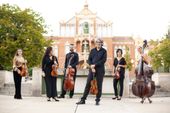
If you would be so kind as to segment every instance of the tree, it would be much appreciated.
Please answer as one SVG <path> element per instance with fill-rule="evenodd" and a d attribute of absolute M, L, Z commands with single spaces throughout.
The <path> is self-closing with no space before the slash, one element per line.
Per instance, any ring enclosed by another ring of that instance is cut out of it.
<path fill-rule="evenodd" d="M 159 49 L 158 49 L 161 55 L 162 61 L 162 63 L 164 67 L 165 71 L 169 71 L 170 65 L 170 39 L 167 38 L 163 40 L 159 46 Z"/>
<path fill-rule="evenodd" d="M 152 59 L 151 63 L 154 69 L 158 70 L 159 67 L 163 66 L 165 70 L 165 71 L 169 71 L 170 65 L 170 40 L 167 36 L 169 35 L 166 35 L 164 39 L 162 39 L 159 43 L 155 41 L 156 42 L 152 41 L 152 43 L 149 43 L 153 46 L 155 47 L 149 52 L 149 54 L 152 58 Z"/>
<path fill-rule="evenodd" d="M 51 43 L 51 41 L 47 41 L 43 36 L 43 33 L 46 33 L 45 28 L 47 27 L 44 25 L 44 21 L 41 16 L 30 9 L 26 9 L 22 10 L 17 6 L 11 6 L 8 4 L 2 4 L 0 7 L 0 64 L 6 69 L 11 69 L 12 67 L 12 60 L 17 49 L 19 48 L 23 49 L 23 51 L 24 55 L 28 62 L 28 66 L 30 67 L 34 66 L 38 66 L 41 62 L 42 57 L 44 53 L 44 48 L 45 46 L 49 46 Z"/>
<path fill-rule="evenodd" d="M 130 72 L 132 68 L 131 56 L 130 58 L 129 48 L 126 46 L 125 52 L 126 50 L 125 57 L 124 55 L 126 62 L 127 66 L 127 70 L 128 68 Z"/>

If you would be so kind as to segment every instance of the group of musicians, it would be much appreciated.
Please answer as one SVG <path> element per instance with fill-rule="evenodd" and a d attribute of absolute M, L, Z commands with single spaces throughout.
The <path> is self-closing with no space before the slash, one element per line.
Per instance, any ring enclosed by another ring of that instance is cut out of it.
<path fill-rule="evenodd" d="M 105 73 L 105 63 L 107 59 L 107 51 L 102 47 L 103 45 L 103 40 L 101 39 L 97 39 L 96 42 L 96 47 L 91 50 L 88 59 L 88 63 L 90 67 L 89 72 L 86 83 L 83 95 L 80 100 L 80 101 L 75 104 L 85 104 L 85 101 L 89 93 L 91 85 L 91 81 L 93 78 L 93 70 L 95 73 L 96 80 L 97 82 L 97 86 L 98 92 L 97 92 L 95 101 L 96 101 L 95 105 L 99 105 L 100 100 L 102 93 L 102 88 L 103 80 Z M 47 101 L 51 101 L 52 98 L 55 101 L 59 101 L 58 98 L 65 98 L 66 91 L 64 88 L 64 84 L 65 80 L 63 80 L 62 85 L 62 90 L 60 96 L 58 96 L 56 86 L 56 77 L 52 76 L 51 77 L 52 65 L 55 65 L 53 64 L 59 65 L 57 58 L 53 54 L 53 52 L 52 47 L 47 47 L 47 48 L 43 57 L 42 62 L 42 70 L 45 74 L 44 78 L 46 86 Z M 115 95 L 112 99 L 120 100 L 123 95 L 123 86 L 125 75 L 126 61 L 124 57 L 123 58 L 123 53 L 122 49 L 117 49 L 116 54 L 116 58 L 114 58 L 113 69 L 113 76 L 115 76 L 115 72 L 119 69 L 119 78 L 114 77 L 113 81 L 114 95 Z M 18 49 L 13 59 L 13 71 L 15 87 L 15 93 L 14 98 L 17 99 L 22 99 L 21 92 L 21 82 L 22 76 L 20 76 L 21 70 L 21 66 L 23 63 L 27 63 L 27 60 L 25 60 L 22 54 L 22 49 Z M 70 52 L 66 55 L 64 68 L 66 69 L 69 68 L 73 68 L 75 71 L 73 78 L 74 82 L 76 81 L 76 71 L 77 73 L 76 65 L 77 67 L 79 61 L 79 57 L 77 53 L 74 50 L 74 45 L 70 44 Z M 73 99 L 74 91 L 74 87 L 69 93 L 69 97 Z M 138 48 L 139 54 L 142 48 Z M 147 63 L 147 61 L 144 55 L 143 54 L 144 59 Z M 73 55 L 73 57 L 70 62 L 70 58 L 72 57 Z M 64 79 L 66 76 L 66 74 L 64 74 Z M 120 90 L 118 92 L 118 88 L 119 86 Z"/>

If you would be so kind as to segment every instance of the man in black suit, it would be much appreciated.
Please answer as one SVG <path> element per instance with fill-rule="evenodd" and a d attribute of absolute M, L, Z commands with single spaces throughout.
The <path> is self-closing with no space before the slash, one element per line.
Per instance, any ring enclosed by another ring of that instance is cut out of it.
<path fill-rule="evenodd" d="M 88 64 L 90 65 L 89 73 L 88 76 L 87 81 L 83 95 L 80 101 L 75 104 L 85 104 L 85 101 L 89 93 L 89 92 L 91 85 L 91 81 L 93 78 L 93 74 L 91 73 L 95 72 L 96 80 L 97 80 L 97 84 L 98 92 L 96 96 L 96 105 L 99 105 L 100 98 L 102 94 L 102 87 L 103 79 L 105 72 L 105 67 L 104 65 L 106 61 L 107 57 L 107 51 L 102 47 L 103 45 L 103 40 L 99 39 L 97 39 L 96 42 L 96 46 L 95 48 L 91 50 L 88 60 Z"/>
<path fill-rule="evenodd" d="M 67 55 L 66 53 L 65 64 L 65 66 L 64 67 L 66 71 L 67 67 L 71 67 L 75 69 L 75 75 L 73 76 L 74 82 L 75 83 L 76 78 L 76 74 L 77 70 L 76 65 L 78 65 L 79 59 L 79 57 L 77 53 L 75 52 L 74 51 L 74 45 L 72 44 L 70 44 L 70 51 Z M 64 89 L 64 78 L 63 80 L 62 87 L 62 91 L 60 96 L 57 98 L 65 98 L 66 91 Z M 74 93 L 74 87 L 73 90 L 71 90 L 69 95 L 71 99 L 73 97 Z M 65 77 L 66 77 L 65 73 L 64 76 Z M 70 61 L 71 56 L 72 58 Z"/>

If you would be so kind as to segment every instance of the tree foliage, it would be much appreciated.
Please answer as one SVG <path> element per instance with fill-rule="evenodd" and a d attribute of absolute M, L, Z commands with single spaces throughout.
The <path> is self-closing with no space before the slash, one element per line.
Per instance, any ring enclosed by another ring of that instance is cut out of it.
<path fill-rule="evenodd" d="M 126 49 L 125 50 L 126 52 L 124 56 L 126 60 L 127 68 L 127 70 L 128 68 L 130 72 L 132 68 L 132 64 L 130 54 L 129 49 L 126 45 Z"/>
<path fill-rule="evenodd" d="M 159 42 L 157 41 L 152 41 L 154 40 L 150 41 L 150 44 L 155 47 L 149 52 L 149 56 L 150 55 L 152 59 L 151 63 L 154 69 L 158 70 L 159 67 L 163 66 L 166 71 L 169 71 L 170 65 L 170 39 L 167 37 L 169 35 L 166 35 L 166 37 Z"/>
<path fill-rule="evenodd" d="M 44 21 L 42 17 L 37 13 L 30 9 L 26 9 L 22 10 L 17 6 L 11 6 L 8 4 L 2 4 L 0 7 L 0 65 L 4 67 L 6 69 L 11 69 L 12 65 L 12 60 L 17 49 L 19 48 L 23 49 L 23 53 L 28 62 L 28 66 L 30 67 L 39 65 L 41 60 L 44 53 L 44 47 L 50 45 L 51 41 L 47 41 L 43 36 L 43 33 L 46 33 L 45 28 Z"/>

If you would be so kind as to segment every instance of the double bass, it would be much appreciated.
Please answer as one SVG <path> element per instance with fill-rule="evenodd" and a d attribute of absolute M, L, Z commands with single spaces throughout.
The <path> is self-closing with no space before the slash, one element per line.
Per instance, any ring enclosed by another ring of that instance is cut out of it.
<path fill-rule="evenodd" d="M 71 67 L 68 67 L 67 68 L 65 72 L 64 86 L 64 90 L 66 91 L 70 91 L 73 90 L 74 86 L 74 81 L 73 77 L 75 73 L 75 69 Z M 71 54 L 71 56 L 69 60 L 68 66 L 70 65 L 72 58 L 73 60 L 74 54 Z"/>
<path fill-rule="evenodd" d="M 98 93 L 97 82 L 95 75 L 95 69 L 91 69 L 92 74 L 93 78 L 91 81 L 90 93 L 94 95 L 96 95 Z"/>
<path fill-rule="evenodd" d="M 132 93 L 136 96 L 141 98 L 141 100 L 142 98 L 141 103 L 144 103 L 145 99 L 148 98 L 149 103 L 152 103 L 151 99 L 149 98 L 154 94 L 155 90 L 155 84 L 153 80 L 152 82 L 152 79 L 153 69 L 147 65 L 143 59 L 142 55 L 139 61 L 138 67 L 135 69 L 136 79 L 132 84 Z M 142 53 L 144 53 L 144 50 L 147 45 L 147 41 L 144 41 L 144 43 L 142 49 Z"/>

